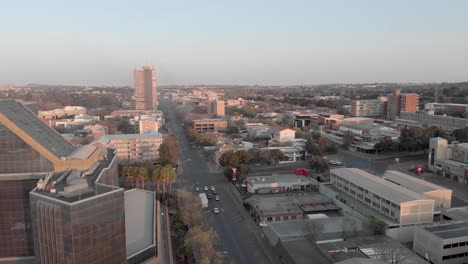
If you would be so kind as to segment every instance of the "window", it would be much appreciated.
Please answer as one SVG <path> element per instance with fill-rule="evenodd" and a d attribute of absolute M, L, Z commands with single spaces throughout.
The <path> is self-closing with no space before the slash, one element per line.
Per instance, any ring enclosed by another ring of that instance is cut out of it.
<path fill-rule="evenodd" d="M 448 244 L 446 245 L 443 246 L 444 249 L 451 248 L 451 244 Z"/>
<path fill-rule="evenodd" d="M 452 246 L 452 248 L 458 247 L 458 243 L 454 243 L 450 245 Z"/>
<path fill-rule="evenodd" d="M 460 242 L 459 245 L 461 247 L 466 245 L 466 242 Z"/>
<path fill-rule="evenodd" d="M 296 220 L 297 218 L 296 214 L 295 216 L 294 214 L 292 217 L 291 215 L 291 220 Z"/>
<path fill-rule="evenodd" d="M 289 216 L 283 216 L 283 221 L 288 221 L 289 220 Z"/>
<path fill-rule="evenodd" d="M 267 220 L 269 222 L 271 222 L 273 220 L 272 217 L 268 217 Z"/>
<path fill-rule="evenodd" d="M 275 221 L 281 221 L 281 217 L 275 217 Z"/>

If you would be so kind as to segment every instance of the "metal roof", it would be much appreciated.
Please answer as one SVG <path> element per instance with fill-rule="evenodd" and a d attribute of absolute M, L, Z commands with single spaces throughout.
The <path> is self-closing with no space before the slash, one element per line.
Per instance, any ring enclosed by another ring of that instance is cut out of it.
<path fill-rule="evenodd" d="M 75 149 L 73 145 L 67 141 L 56 131 L 44 123 L 31 111 L 20 103 L 13 100 L 0 100 L 0 114 L 15 124 L 15 126 L 27 134 L 40 145 L 45 148 L 54 155 L 59 158 L 64 157 L 71 153 Z"/>
<path fill-rule="evenodd" d="M 385 180 L 379 177 L 362 170 L 355 168 L 339 168 L 330 170 L 331 173 L 336 175 L 353 183 L 369 191 L 398 205 L 402 203 L 414 201 L 419 200 L 431 200 L 426 197 L 422 195 L 398 185 Z"/>
<path fill-rule="evenodd" d="M 465 223 L 460 223 L 443 225 L 430 227 L 425 227 L 424 229 L 429 232 L 443 239 L 447 239 L 465 236 L 468 236 L 468 223 L 464 222 Z"/>
<path fill-rule="evenodd" d="M 439 190 L 449 190 L 449 189 L 437 185 L 423 180 L 394 170 L 387 170 L 384 174 L 384 179 L 395 183 L 410 190 L 414 191 L 420 194 L 425 194 L 423 193 Z"/>

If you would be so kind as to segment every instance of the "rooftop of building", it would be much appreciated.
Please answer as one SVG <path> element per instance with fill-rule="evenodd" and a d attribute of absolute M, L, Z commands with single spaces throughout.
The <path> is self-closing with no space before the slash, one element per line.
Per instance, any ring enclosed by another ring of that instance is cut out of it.
<path fill-rule="evenodd" d="M 43 122 L 31 111 L 20 103 L 13 100 L 0 100 L 0 115 L 2 115 L 12 123 L 20 130 L 30 137 L 40 145 L 58 158 L 65 157 L 74 151 L 75 147 L 65 139 L 55 130 Z"/>
<path fill-rule="evenodd" d="M 403 173 L 398 171 L 392 170 L 388 170 L 384 173 L 383 177 L 387 180 L 397 184 L 415 192 L 422 194 L 428 192 L 440 190 L 448 190 L 447 188 L 434 184 L 412 176 Z"/>
<path fill-rule="evenodd" d="M 468 166 L 467 163 L 462 162 L 454 160 L 450 160 L 451 159 L 447 160 L 438 160 L 435 162 L 443 164 L 450 166 L 462 168 L 464 168 Z"/>
<path fill-rule="evenodd" d="M 464 220 L 468 219 L 468 206 L 464 206 L 462 207 L 458 207 L 450 208 L 446 210 L 443 211 L 444 216 L 445 216 L 451 219 L 452 220 Z"/>
<path fill-rule="evenodd" d="M 264 216 L 270 215 L 295 214 L 300 214 L 308 212 L 326 211 L 339 209 L 339 207 L 334 204 L 332 200 L 319 193 L 294 193 L 290 194 L 262 195 L 257 195 L 250 197 L 245 201 L 257 210 Z"/>
<path fill-rule="evenodd" d="M 253 185 L 254 184 L 264 184 L 279 183 L 277 184 L 288 183 L 298 182 L 303 183 L 318 183 L 313 179 L 309 178 L 302 175 L 288 174 L 281 174 L 279 175 L 267 176 L 263 176 L 247 177 L 246 180 L 249 184 Z"/>
<path fill-rule="evenodd" d="M 124 134 L 106 135 L 104 136 L 102 141 L 105 141 L 106 139 L 111 140 L 122 140 L 141 139 L 159 138 L 163 138 L 163 135 L 160 133 L 153 130 L 149 130 L 142 134 Z"/>
<path fill-rule="evenodd" d="M 206 118 L 204 119 L 195 119 L 191 121 L 193 122 L 228 122 L 224 119 L 218 118 Z"/>
<path fill-rule="evenodd" d="M 352 129 L 358 130 L 375 129 L 381 126 L 371 123 L 360 123 L 358 124 L 341 124 L 340 127 Z"/>
<path fill-rule="evenodd" d="M 314 234 L 319 229 L 321 234 L 317 234 L 318 238 L 321 235 L 332 233 L 338 234 L 339 232 L 339 237 L 335 238 L 341 238 L 343 231 L 343 217 L 339 216 L 331 217 L 317 219 L 304 219 L 291 221 L 269 222 L 267 228 L 269 228 L 280 238 L 303 237 Z"/>
<path fill-rule="evenodd" d="M 96 185 L 100 179 L 102 172 L 110 166 L 112 162 L 116 162 L 116 156 L 113 150 L 107 152 L 106 158 L 97 162 L 89 169 L 85 171 L 70 170 L 59 172 L 53 172 L 43 191 L 36 188 L 31 192 L 33 193 L 69 203 L 73 203 L 95 196 L 115 190 L 120 188 L 114 186 L 104 185 L 97 187 Z"/>
<path fill-rule="evenodd" d="M 385 264 L 386 262 L 382 260 L 378 259 L 362 258 L 351 258 L 343 261 L 337 262 L 335 263 L 337 264 Z"/>
<path fill-rule="evenodd" d="M 364 117 L 349 117 L 347 118 L 342 119 L 345 121 L 373 121 L 373 119 L 372 118 Z"/>
<path fill-rule="evenodd" d="M 449 224 L 443 225 L 427 227 L 424 227 L 425 230 L 443 239 L 448 239 L 465 236 L 468 236 L 468 225 L 467 221 L 462 223 Z"/>
<path fill-rule="evenodd" d="M 329 264 L 333 263 L 329 258 L 318 249 L 314 242 L 306 238 L 294 238 L 292 239 L 287 239 L 281 240 L 282 245 L 296 264 L 308 264 L 312 262 L 315 263 L 325 264 Z"/>
<path fill-rule="evenodd" d="M 429 200 L 428 198 L 420 194 L 385 180 L 379 177 L 362 170 L 355 168 L 339 168 L 330 170 L 330 172 L 358 185 L 365 189 L 386 199 L 397 204 L 398 205 L 402 203 L 418 200 Z"/>

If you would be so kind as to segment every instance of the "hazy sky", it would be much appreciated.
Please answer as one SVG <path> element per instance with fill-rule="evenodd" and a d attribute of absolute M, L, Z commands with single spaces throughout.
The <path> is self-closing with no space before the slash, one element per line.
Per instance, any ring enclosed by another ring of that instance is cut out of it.
<path fill-rule="evenodd" d="M 346 1 L 241 0 L 131 1 L 104 0 L 82 1 L 15 0 L 1 2 L 0 7 L 0 84 L 11 83 L 19 85 L 31 83 L 94 85 L 133 85 L 133 68 L 147 64 L 156 66 L 159 84 L 319 84 L 323 83 L 468 81 L 468 1 L 432 1 L 428 0 L 380 1 Z"/>

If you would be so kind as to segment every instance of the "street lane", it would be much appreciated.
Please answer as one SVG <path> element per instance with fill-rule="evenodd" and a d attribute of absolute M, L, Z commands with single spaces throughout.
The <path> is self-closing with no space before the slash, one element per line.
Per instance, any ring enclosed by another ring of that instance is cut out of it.
<path fill-rule="evenodd" d="M 215 186 L 217 192 L 220 197 L 220 201 L 209 200 L 209 212 L 205 212 L 205 220 L 209 226 L 213 227 L 219 237 L 221 251 L 226 251 L 226 257 L 229 263 L 249 264 L 268 263 L 279 263 L 276 253 L 271 250 L 268 245 L 264 245 L 262 241 L 259 241 L 257 236 L 260 236 L 260 229 L 249 216 L 240 203 L 230 192 L 231 185 L 221 173 L 217 174 L 210 173 L 206 164 L 200 156 L 200 152 L 196 151 L 190 144 L 184 133 L 182 122 L 175 117 L 174 108 L 170 108 L 169 115 L 170 122 L 166 124 L 172 134 L 179 142 L 182 151 L 180 159 L 182 161 L 190 160 L 181 165 L 182 169 L 176 183 L 176 187 L 180 187 L 184 186 L 193 191 L 196 185 L 203 191 L 204 186 Z M 220 212 L 219 214 L 212 213 L 214 207 L 219 208 Z M 167 107 L 167 101 L 166 104 L 161 104 L 162 107 Z"/>

